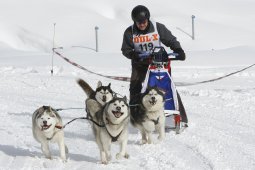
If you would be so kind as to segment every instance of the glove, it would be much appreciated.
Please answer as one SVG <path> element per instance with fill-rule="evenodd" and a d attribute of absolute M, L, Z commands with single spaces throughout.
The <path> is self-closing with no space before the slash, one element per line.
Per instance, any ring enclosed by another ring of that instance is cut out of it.
<path fill-rule="evenodd" d="M 174 49 L 173 52 L 178 54 L 177 58 L 175 59 L 180 60 L 185 60 L 186 56 L 182 48 L 176 48 L 178 49 Z"/>
<path fill-rule="evenodd" d="M 131 52 L 130 53 L 130 58 L 135 61 L 137 62 L 140 61 L 140 58 L 138 53 L 134 51 L 133 51 Z"/>

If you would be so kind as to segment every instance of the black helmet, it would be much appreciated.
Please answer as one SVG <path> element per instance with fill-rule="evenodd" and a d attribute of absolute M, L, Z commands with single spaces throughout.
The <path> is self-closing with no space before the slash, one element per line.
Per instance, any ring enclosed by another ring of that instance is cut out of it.
<path fill-rule="evenodd" d="M 146 7 L 142 5 L 137 5 L 139 6 L 134 7 L 131 14 L 132 18 L 133 21 L 136 22 L 140 22 L 146 20 L 144 19 L 149 19 L 150 17 L 150 13 L 147 7 Z"/>

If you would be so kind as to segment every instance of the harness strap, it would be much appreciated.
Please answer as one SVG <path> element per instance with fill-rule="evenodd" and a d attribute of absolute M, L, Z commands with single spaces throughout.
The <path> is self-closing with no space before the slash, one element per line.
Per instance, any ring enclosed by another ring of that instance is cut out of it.
<path fill-rule="evenodd" d="M 62 129 L 62 126 L 58 125 L 56 125 L 55 128 L 60 129 Z"/>
<path fill-rule="evenodd" d="M 62 127 L 65 128 L 65 126 L 78 119 L 84 119 L 92 121 L 93 123 L 100 127 L 105 127 L 105 125 L 104 124 L 100 124 L 96 122 L 92 119 L 91 120 L 88 116 L 86 117 L 81 117 L 75 118 L 68 122 Z"/>
<path fill-rule="evenodd" d="M 59 125 L 56 125 L 55 128 L 60 129 L 60 130 L 53 133 L 52 137 L 48 138 L 45 138 L 49 141 L 50 140 L 52 140 L 52 139 L 56 134 L 57 133 L 61 130 L 62 130 L 63 127 Z"/>
<path fill-rule="evenodd" d="M 54 127 L 60 130 L 55 132 L 54 133 L 51 138 L 46 138 L 47 140 L 51 140 L 56 134 L 57 133 L 61 130 L 63 130 L 66 126 L 67 125 L 74 121 L 78 119 L 84 119 L 92 121 L 93 123 L 100 127 L 105 127 L 105 124 L 100 124 L 96 122 L 92 119 L 91 119 L 88 117 L 77 117 L 79 118 L 75 118 L 65 124 L 64 126 L 57 125 Z"/>
<path fill-rule="evenodd" d="M 112 142 L 116 142 L 121 134 L 123 130 L 116 136 L 115 137 L 110 134 L 107 128 L 106 129 L 106 130 L 109 135 L 112 139 Z"/>
<path fill-rule="evenodd" d="M 158 116 L 157 120 L 151 119 L 150 119 L 156 126 L 159 122 L 159 118 Z"/>
<path fill-rule="evenodd" d="M 106 126 L 105 127 L 105 128 L 107 132 L 112 139 L 112 142 L 116 142 L 121 134 L 123 130 L 116 136 L 115 137 L 111 135 Z M 106 124 L 118 125 L 120 124 L 113 124 L 106 116 L 106 121 L 108 121 L 108 123 Z M 129 116 L 127 116 L 122 122 L 126 120 Z"/>
<path fill-rule="evenodd" d="M 139 104 L 130 104 L 129 107 L 135 107 L 141 105 Z"/>

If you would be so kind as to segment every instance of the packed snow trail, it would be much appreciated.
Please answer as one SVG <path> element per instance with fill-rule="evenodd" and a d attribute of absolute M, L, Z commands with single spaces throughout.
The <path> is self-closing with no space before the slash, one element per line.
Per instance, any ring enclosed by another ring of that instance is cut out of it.
<path fill-rule="evenodd" d="M 236 75 L 225 80 L 209 84 L 208 86 L 200 85 L 187 88 L 183 87 L 178 89 L 183 99 L 184 104 L 188 113 L 189 122 L 189 126 L 182 134 L 177 135 L 173 132 L 167 133 L 165 141 L 151 145 L 140 145 L 141 136 L 138 131 L 130 125 L 129 132 L 128 151 L 130 155 L 130 159 L 115 160 L 115 154 L 119 151 L 117 145 L 113 144 L 112 151 L 113 160 L 107 165 L 101 165 L 100 160 L 99 151 L 95 142 L 89 122 L 85 120 L 78 120 L 68 125 L 65 129 L 65 135 L 66 143 L 69 149 L 68 162 L 63 164 L 59 157 L 58 147 L 52 144 L 53 154 L 53 160 L 46 159 L 41 152 L 40 145 L 33 139 L 31 127 L 31 117 L 33 112 L 39 107 L 43 105 L 50 105 L 55 108 L 84 107 L 85 94 L 80 89 L 76 83 L 75 76 L 86 79 L 90 85 L 95 87 L 99 78 L 74 69 L 70 67 L 56 67 L 57 74 L 51 77 L 47 67 L 0 67 L 0 73 L 1 77 L 0 102 L 2 105 L 0 109 L 1 113 L 0 118 L 0 132 L 3 137 L 0 144 L 0 167 L 3 169 L 33 169 L 38 168 L 67 169 L 80 169 L 84 168 L 97 169 L 132 169 L 136 168 L 143 169 L 241 169 L 254 169 L 255 165 L 255 147 L 253 141 L 255 140 L 254 129 L 255 91 L 253 85 L 255 81 L 255 70 L 253 69 Z M 227 72 L 230 68 L 200 69 L 182 68 L 186 70 L 188 69 L 191 77 L 196 74 L 196 78 L 200 79 L 217 75 Z M 59 111 L 65 123 L 77 117 L 86 116 L 85 110 L 64 110 Z M 128 83 L 117 81 L 111 81 L 113 90 L 123 95 L 128 95 Z M 176 80 L 181 79 L 184 75 L 182 69 L 180 68 L 175 71 Z M 110 82 L 108 78 L 103 79 L 100 77 L 101 81 L 106 84 Z"/>

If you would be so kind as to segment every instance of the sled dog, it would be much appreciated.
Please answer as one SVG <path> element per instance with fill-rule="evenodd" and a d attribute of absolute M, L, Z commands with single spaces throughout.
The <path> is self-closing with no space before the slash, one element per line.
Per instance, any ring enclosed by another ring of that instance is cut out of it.
<path fill-rule="evenodd" d="M 92 118 L 94 121 L 95 115 L 95 113 L 101 110 L 103 106 L 113 98 L 113 92 L 111 88 L 111 84 L 109 82 L 108 86 L 103 86 L 100 80 L 98 83 L 95 92 L 88 83 L 81 79 L 78 79 L 77 82 L 86 94 L 88 98 L 85 100 L 86 110 L 88 117 Z"/>
<path fill-rule="evenodd" d="M 129 114 L 129 110 L 126 97 L 120 98 L 114 97 L 111 101 L 107 103 L 101 111 L 96 113 L 96 120 L 100 125 L 104 125 L 104 127 L 100 127 L 95 124 L 93 124 L 93 132 L 95 136 L 95 139 L 100 151 L 101 162 L 106 165 L 111 159 L 111 155 L 110 151 L 112 142 L 118 142 L 120 145 L 120 152 L 116 154 L 116 159 L 119 159 L 123 157 L 128 158 L 129 156 L 127 152 L 126 153 L 126 149 L 128 138 L 128 132 Z"/>
<path fill-rule="evenodd" d="M 146 144 L 146 143 L 150 144 L 153 142 L 152 137 L 152 132 L 156 130 L 159 134 L 158 138 L 161 142 L 165 137 L 165 125 L 164 104 L 164 94 L 156 87 L 148 87 L 145 92 L 145 93 L 141 94 L 140 99 L 139 97 L 138 102 L 139 106 L 135 107 L 136 106 L 130 106 L 136 108 L 130 108 L 132 109 L 131 114 L 131 122 L 133 126 L 137 127 L 140 131 L 142 135 L 142 144 Z"/>
<path fill-rule="evenodd" d="M 35 111 L 32 116 L 32 128 L 34 139 L 40 143 L 41 143 L 41 147 L 43 154 L 47 157 L 45 158 L 51 159 L 51 154 L 49 148 L 49 142 L 54 142 L 58 143 L 59 148 L 60 152 L 60 156 L 63 161 L 66 161 L 66 155 L 68 151 L 67 147 L 65 146 L 64 139 L 64 132 L 61 130 L 62 126 L 62 120 L 58 113 L 53 109 L 49 106 L 42 106 Z"/>

